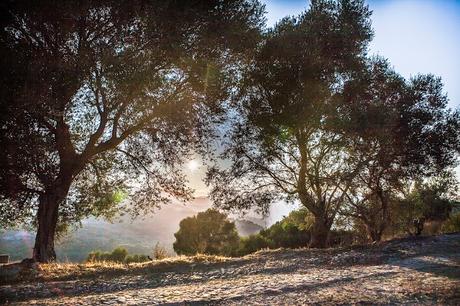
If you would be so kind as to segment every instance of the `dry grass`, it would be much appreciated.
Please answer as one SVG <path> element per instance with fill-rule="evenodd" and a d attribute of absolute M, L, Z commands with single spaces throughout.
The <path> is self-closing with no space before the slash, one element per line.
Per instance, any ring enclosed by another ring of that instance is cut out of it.
<path fill-rule="evenodd" d="M 38 277 L 34 277 L 26 280 L 30 281 L 38 278 L 44 281 L 49 281 L 71 279 L 112 277 L 112 276 L 128 274 L 143 274 L 161 272 L 165 270 L 175 270 L 186 266 L 193 269 L 194 264 L 219 263 L 233 260 L 232 258 L 210 255 L 199 254 L 194 256 L 182 256 L 170 257 L 160 260 L 154 260 L 149 262 L 124 264 L 111 262 L 90 262 L 81 264 L 67 263 L 61 263 L 39 264 L 39 270 Z"/>

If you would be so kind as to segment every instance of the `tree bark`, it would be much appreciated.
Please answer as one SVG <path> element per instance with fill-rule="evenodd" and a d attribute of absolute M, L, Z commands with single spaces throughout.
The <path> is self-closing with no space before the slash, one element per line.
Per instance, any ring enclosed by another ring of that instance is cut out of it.
<path fill-rule="evenodd" d="M 312 227 L 311 232 L 310 243 L 309 247 L 314 248 L 326 248 L 328 245 L 328 241 L 330 229 L 330 223 L 328 219 L 321 216 L 315 216 L 315 220 Z"/>
<path fill-rule="evenodd" d="M 377 227 L 374 223 L 374 225 L 366 223 L 364 223 L 369 239 L 373 242 L 380 242 L 381 240 L 383 231 L 379 229 L 377 229 Z"/>
<path fill-rule="evenodd" d="M 56 255 L 54 247 L 56 230 L 58 220 L 60 204 L 66 199 L 70 186 L 70 181 L 67 183 L 58 185 L 49 189 L 39 197 L 39 206 L 37 214 L 37 231 L 33 253 L 33 259 L 38 262 L 46 263 L 55 261 Z"/>

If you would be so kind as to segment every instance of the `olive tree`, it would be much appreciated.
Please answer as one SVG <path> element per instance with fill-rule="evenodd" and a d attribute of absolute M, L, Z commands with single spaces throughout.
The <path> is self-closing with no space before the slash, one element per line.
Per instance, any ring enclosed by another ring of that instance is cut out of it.
<path fill-rule="evenodd" d="M 309 9 L 297 18 L 285 18 L 267 33 L 249 72 L 245 76 L 244 84 L 235 104 L 238 111 L 232 132 L 231 140 L 226 143 L 223 158 L 231 161 L 230 168 L 214 168 L 209 172 L 208 181 L 212 187 L 212 198 L 219 207 L 244 209 L 255 207 L 264 209 L 277 200 L 298 201 L 314 215 L 315 220 L 312 226 L 310 247 L 326 247 L 329 232 L 347 191 L 350 179 L 357 172 L 347 161 L 347 138 L 343 131 L 341 107 L 346 82 L 363 68 L 368 43 L 372 36 L 369 8 L 361 1 L 332 1 L 318 0 L 312 1 Z"/>
<path fill-rule="evenodd" d="M 407 81 L 392 69 L 387 61 L 381 58 L 372 58 L 358 78 L 347 84 L 348 88 L 343 111 L 350 119 L 347 132 L 350 140 L 349 152 L 350 162 L 361 165 L 346 196 L 346 203 L 340 213 L 362 223 L 371 241 L 380 241 L 392 218 L 391 202 L 395 202 L 407 181 L 416 180 L 435 175 L 456 164 L 456 153 L 460 143 L 460 113 L 447 108 L 447 97 L 443 92 L 442 80 L 431 75 L 417 75 Z"/>
<path fill-rule="evenodd" d="M 3 3 L 1 37 L 1 73 L 0 160 L 0 217 L 2 225 L 9 226 L 25 222 L 33 223 L 37 229 L 33 258 L 42 262 L 55 260 L 54 242 L 58 225 L 75 222 L 88 215 L 114 215 L 123 199 L 129 201 L 129 208 L 134 214 L 149 211 L 173 197 L 187 199 L 191 195 L 179 167 L 192 149 L 205 144 L 203 139 L 211 133 L 210 126 L 233 85 L 234 77 L 257 42 L 263 21 L 263 8 L 256 0 L 221 1 L 61 1 L 58 6 L 54 1 L 33 2 L 16 0 Z"/>
<path fill-rule="evenodd" d="M 174 235 L 176 239 L 173 245 L 174 250 L 178 254 L 188 255 L 203 254 L 221 255 L 228 256 L 234 255 L 237 250 L 239 242 L 239 237 L 234 222 L 229 221 L 226 215 L 214 209 L 209 209 L 194 216 L 185 218 L 180 222 L 178 231 Z"/>

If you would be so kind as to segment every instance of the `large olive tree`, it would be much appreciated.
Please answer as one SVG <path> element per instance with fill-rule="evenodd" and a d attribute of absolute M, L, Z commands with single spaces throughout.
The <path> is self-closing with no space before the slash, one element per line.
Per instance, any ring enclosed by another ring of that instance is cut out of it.
<path fill-rule="evenodd" d="M 460 145 L 460 112 L 448 109 L 447 104 L 448 99 L 444 92 L 441 80 L 431 75 L 417 75 L 407 81 L 392 69 L 387 61 L 381 58 L 371 58 L 358 78 L 347 84 L 348 89 L 344 100 L 343 111 L 350 120 L 347 132 L 350 142 L 348 153 L 352 163 L 361 165 L 358 173 L 354 178 L 346 198 L 346 204 L 340 212 L 364 225 L 368 236 L 373 241 L 380 241 L 392 218 L 391 206 L 407 181 L 418 180 L 435 175 L 456 164 L 456 153 Z"/>
<path fill-rule="evenodd" d="M 276 200 L 298 201 L 314 215 L 310 245 L 314 247 L 326 247 L 330 229 L 348 188 L 349 177 L 357 172 L 347 162 L 346 148 L 347 140 L 342 130 L 341 123 L 340 103 L 345 83 L 363 68 L 368 43 L 372 36 L 368 7 L 361 1 L 333 1 L 319 0 L 311 2 L 310 8 L 298 17 L 282 19 L 267 35 L 246 78 L 237 103 L 239 114 L 236 118 L 231 140 L 227 145 L 223 157 L 232 161 L 228 169 L 211 169 L 208 180 L 212 187 L 212 197 L 218 206 L 228 208 L 247 208 L 254 207 L 265 208 Z"/>
<path fill-rule="evenodd" d="M 1 51 L 0 130 L 0 222 L 7 227 L 32 220 L 37 229 L 33 258 L 45 263 L 55 259 L 54 242 L 58 225 L 71 223 L 89 215 L 112 215 L 118 208 L 116 204 L 127 197 L 132 212 L 147 211 L 175 197 L 186 199 L 191 195 L 178 166 L 187 157 L 192 146 L 201 145 L 203 137 L 209 134 L 209 125 L 233 86 L 234 77 L 257 42 L 262 21 L 263 7 L 256 1 L 59 1 L 6 1 L 2 6 Z"/>

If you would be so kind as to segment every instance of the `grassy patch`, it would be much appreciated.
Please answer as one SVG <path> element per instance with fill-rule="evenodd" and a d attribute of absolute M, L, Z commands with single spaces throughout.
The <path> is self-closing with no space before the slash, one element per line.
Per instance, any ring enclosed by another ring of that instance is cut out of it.
<path fill-rule="evenodd" d="M 40 280 L 41 281 L 49 281 L 98 278 L 112 277 L 122 275 L 131 274 L 145 274 L 162 272 L 166 270 L 189 269 L 193 269 L 195 264 L 220 263 L 230 261 L 235 259 L 219 256 L 198 254 L 194 256 L 182 256 L 170 257 L 160 260 L 154 260 L 149 262 L 139 263 L 132 263 L 128 264 L 109 262 L 92 262 L 80 264 L 68 263 L 61 263 L 39 264 L 36 271 L 29 271 L 32 273 L 23 273 L 17 278 L 9 278 L 7 283 L 27 282 Z M 4 280 L 2 283 L 6 283 Z"/>

